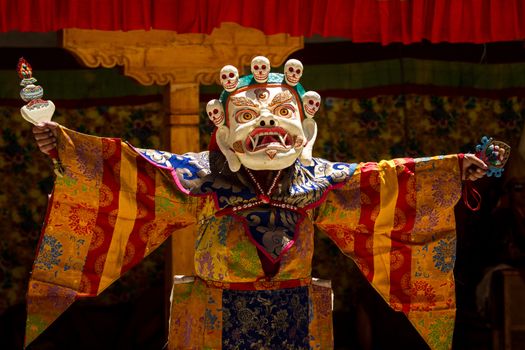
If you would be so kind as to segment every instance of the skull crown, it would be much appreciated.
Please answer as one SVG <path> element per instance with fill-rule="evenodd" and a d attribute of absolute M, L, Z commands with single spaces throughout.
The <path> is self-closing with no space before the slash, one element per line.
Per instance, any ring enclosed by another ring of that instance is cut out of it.
<path fill-rule="evenodd" d="M 251 71 L 254 78 L 258 83 L 263 83 L 267 82 L 269 75 L 271 67 L 269 59 L 263 56 L 257 56 L 252 59 L 251 64 Z"/>
<path fill-rule="evenodd" d="M 301 77 L 302 77 L 303 71 L 303 67 L 302 63 L 298 60 L 294 59 L 289 59 L 285 64 L 284 68 L 285 80 L 288 85 L 294 86 L 298 84 Z"/>
<path fill-rule="evenodd" d="M 300 96 L 305 117 L 308 118 L 313 118 L 320 108 L 321 102 L 321 97 L 317 92 L 313 91 L 304 92 L 304 90 L 299 83 L 304 71 L 303 63 L 296 59 L 288 59 L 284 66 L 282 84 L 287 85 L 295 89 L 299 86 L 303 93 L 298 95 Z M 240 77 L 238 69 L 232 65 L 226 65 L 220 71 L 219 77 L 221 84 L 226 92 L 233 93 L 239 88 L 251 84 L 246 80 L 247 76 Z M 257 56 L 252 59 L 250 66 L 253 79 L 259 84 L 267 83 L 270 77 L 271 64 L 268 58 L 263 56 Z M 226 118 L 225 108 L 221 96 L 221 100 L 213 100 L 209 101 L 206 107 L 206 113 L 215 126 L 219 127 L 225 124 Z M 272 77 L 272 83 L 276 81 Z"/>
<path fill-rule="evenodd" d="M 303 95 L 302 99 L 304 111 L 307 118 L 313 118 L 318 110 L 319 110 L 321 101 L 321 97 L 317 92 L 313 91 L 308 91 Z"/>
<path fill-rule="evenodd" d="M 220 74 L 220 80 L 223 87 L 226 91 L 230 92 L 234 91 L 237 87 L 239 82 L 239 74 L 237 68 L 231 65 L 226 65 L 221 69 Z"/>
<path fill-rule="evenodd" d="M 250 67 L 253 78 L 256 82 L 261 84 L 268 82 L 269 76 L 270 76 L 271 64 L 268 58 L 263 56 L 255 56 L 251 62 Z M 284 66 L 284 81 L 288 85 L 294 87 L 299 83 L 304 71 L 303 65 L 298 59 L 288 59 Z M 228 92 L 234 92 L 238 87 L 240 78 L 238 69 L 232 65 L 226 65 L 221 69 L 219 78 L 222 86 Z"/>
<path fill-rule="evenodd" d="M 214 124 L 217 128 L 224 124 L 225 120 L 225 116 L 224 109 L 221 103 L 218 99 L 213 99 L 208 102 L 206 107 L 206 111 L 209 118 Z"/>

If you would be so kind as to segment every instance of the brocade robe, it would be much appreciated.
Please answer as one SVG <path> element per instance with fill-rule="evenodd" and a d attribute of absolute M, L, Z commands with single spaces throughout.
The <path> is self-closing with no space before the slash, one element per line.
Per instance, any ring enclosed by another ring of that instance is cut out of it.
<path fill-rule="evenodd" d="M 76 298 L 97 295 L 157 247 L 170 235 L 196 230 L 195 276 L 177 277 L 173 284 L 169 342 L 169 348 L 217 349 L 252 348 L 290 349 L 333 348 L 330 282 L 311 279 L 314 225 L 325 232 L 343 253 L 355 261 L 366 278 L 391 307 L 404 313 L 433 349 L 449 349 L 451 344 L 455 312 L 453 269 L 455 250 L 454 206 L 461 195 L 460 167 L 457 155 L 355 164 L 335 163 L 315 158 L 313 166 L 304 166 L 298 161 L 282 173 L 268 203 L 260 203 L 258 190 L 243 172 L 231 173 L 222 155 L 206 152 L 175 155 L 171 153 L 136 149 L 118 139 L 92 137 L 61 128 L 58 145 L 59 155 L 65 169 L 65 176 L 56 180 L 29 286 L 26 343 L 30 342 L 61 314 Z"/>

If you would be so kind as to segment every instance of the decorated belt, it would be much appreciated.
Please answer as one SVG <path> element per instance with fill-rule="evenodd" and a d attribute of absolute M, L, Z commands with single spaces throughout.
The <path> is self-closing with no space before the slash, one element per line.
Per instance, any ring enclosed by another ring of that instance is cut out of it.
<path fill-rule="evenodd" d="M 195 282 L 196 280 L 206 284 L 208 288 L 226 289 L 235 290 L 273 290 L 294 288 L 303 286 L 314 285 L 327 288 L 331 288 L 331 281 L 315 278 L 310 278 L 287 280 L 279 281 L 262 278 L 253 282 L 228 282 L 205 280 L 199 277 L 193 276 L 176 275 L 174 278 L 174 284 L 191 283 Z"/>
<path fill-rule="evenodd" d="M 278 281 L 272 280 L 262 279 L 252 282 L 231 282 L 211 281 L 201 280 L 210 288 L 228 289 L 235 290 L 270 290 L 285 289 L 294 288 L 298 287 L 305 286 L 312 284 L 312 278 L 306 278 L 304 279 L 298 279 Z"/>
<path fill-rule="evenodd" d="M 330 287 L 330 281 L 319 280 L 315 278 L 310 278 L 287 280 L 279 281 L 266 279 L 262 278 L 256 281 L 250 282 L 228 282 L 205 280 L 200 277 L 176 275 L 174 278 L 174 284 L 191 283 L 197 280 L 205 284 L 210 288 L 238 290 L 272 290 L 292 288 L 311 285 L 312 283 Z"/>

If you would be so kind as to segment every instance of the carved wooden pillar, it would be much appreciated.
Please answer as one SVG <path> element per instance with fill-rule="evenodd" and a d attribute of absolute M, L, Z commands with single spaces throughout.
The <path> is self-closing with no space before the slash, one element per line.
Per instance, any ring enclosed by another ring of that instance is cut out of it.
<path fill-rule="evenodd" d="M 187 152 L 196 152 L 200 151 L 199 146 L 199 85 L 195 83 L 188 83 L 184 84 L 170 83 L 165 87 L 164 96 L 164 104 L 166 116 L 165 125 L 169 126 L 168 130 L 169 134 L 167 140 L 171 151 L 175 153 L 180 154 Z"/>
<path fill-rule="evenodd" d="M 199 84 L 219 83 L 219 71 L 226 64 L 236 65 L 242 73 L 244 66 L 249 66 L 251 58 L 257 55 L 263 55 L 269 58 L 273 66 L 280 66 L 290 54 L 303 47 L 303 37 L 292 37 L 286 34 L 266 35 L 260 31 L 230 23 L 224 23 L 210 34 L 179 34 L 175 32 L 158 30 L 121 32 L 69 29 L 63 30 L 63 47 L 70 51 L 89 67 L 112 67 L 119 65 L 124 67 L 124 74 L 133 78 L 145 85 L 157 84 L 166 86 L 164 102 L 166 134 L 164 147 L 175 153 L 182 153 L 190 151 L 199 151 Z M 170 241 L 171 262 L 169 266 L 170 274 L 193 274 L 193 251 L 195 228 L 189 228 L 186 232 L 180 233 Z"/>
<path fill-rule="evenodd" d="M 166 131 L 164 136 L 165 144 L 169 146 L 170 151 L 177 154 L 182 154 L 188 152 L 196 152 L 200 151 L 199 136 L 199 85 L 196 83 L 187 83 L 183 84 L 171 83 L 165 87 L 164 96 L 165 119 Z M 175 235 L 169 237 L 168 244 L 170 248 L 166 259 L 168 268 L 167 275 L 170 281 L 173 274 L 184 275 L 194 275 L 194 267 L 193 262 L 196 233 L 196 227 L 192 225 L 179 232 Z"/>

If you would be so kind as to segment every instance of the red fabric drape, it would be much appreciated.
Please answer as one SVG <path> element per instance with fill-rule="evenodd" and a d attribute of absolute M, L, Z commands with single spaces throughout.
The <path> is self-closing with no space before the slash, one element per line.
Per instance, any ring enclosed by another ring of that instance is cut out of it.
<path fill-rule="evenodd" d="M 393 42 L 412 43 L 426 39 L 432 42 L 464 42 L 479 43 L 501 41 L 523 40 L 525 36 L 525 5 L 523 0 L 304 0 L 268 0 L 262 1 L 246 0 L 137 0 L 0 0 L 0 31 L 43 32 L 71 28 L 110 30 L 163 29 L 186 33 L 198 32 L 209 33 L 223 22 L 235 22 L 245 26 L 257 28 L 268 34 L 283 33 L 308 36 L 315 34 L 347 38 L 357 42 L 377 42 L 388 44 Z"/>

